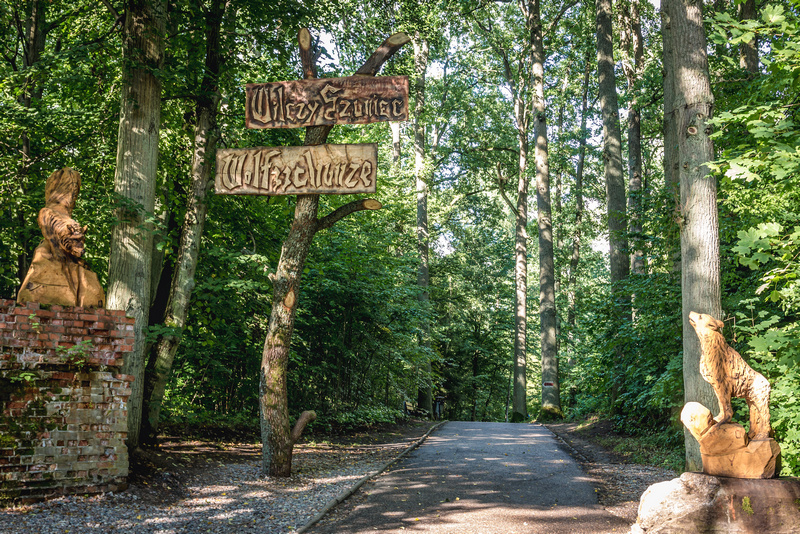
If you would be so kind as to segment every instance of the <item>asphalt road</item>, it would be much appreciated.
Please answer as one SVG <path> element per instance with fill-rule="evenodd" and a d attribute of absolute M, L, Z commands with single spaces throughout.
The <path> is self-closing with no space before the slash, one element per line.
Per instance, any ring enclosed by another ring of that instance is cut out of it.
<path fill-rule="evenodd" d="M 594 487 L 575 461 L 562 449 L 550 431 L 537 424 L 448 422 L 431 434 L 421 446 L 386 472 L 360 489 L 368 495 L 346 518 L 336 523 L 312 527 L 309 532 L 316 534 L 351 534 L 373 532 L 419 532 L 483 534 L 544 533 L 548 534 L 577 533 L 628 533 L 630 525 L 625 521 L 608 513 L 598 505 Z"/>

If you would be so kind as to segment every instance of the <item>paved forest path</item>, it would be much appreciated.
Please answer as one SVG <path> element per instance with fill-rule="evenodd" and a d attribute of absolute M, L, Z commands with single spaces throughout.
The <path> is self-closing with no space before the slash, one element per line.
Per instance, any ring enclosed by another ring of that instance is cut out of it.
<path fill-rule="evenodd" d="M 449 422 L 432 433 L 422 445 L 388 471 L 360 489 L 366 493 L 352 512 L 339 522 L 315 525 L 308 532 L 316 534 L 384 532 L 421 532 L 486 534 L 541 533 L 545 534 L 580 533 L 595 534 L 628 532 L 630 524 L 611 514 L 598 505 L 594 487 L 575 461 L 559 445 L 552 433 L 541 425 L 527 424 Z"/>

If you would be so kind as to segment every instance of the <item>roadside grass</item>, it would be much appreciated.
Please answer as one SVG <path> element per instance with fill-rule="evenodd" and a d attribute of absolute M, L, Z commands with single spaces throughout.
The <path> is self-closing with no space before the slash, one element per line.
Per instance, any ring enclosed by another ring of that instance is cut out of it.
<path fill-rule="evenodd" d="M 674 440 L 664 433 L 655 433 L 646 435 L 620 435 L 598 436 L 594 439 L 600 445 L 611 450 L 615 453 L 625 457 L 628 461 L 639 464 L 665 468 L 674 471 L 678 474 L 684 472 L 685 458 L 685 451 L 682 444 L 678 445 L 674 444 Z"/>
<path fill-rule="evenodd" d="M 636 432 L 631 432 L 614 424 L 611 418 L 595 413 L 572 419 L 576 425 L 574 431 L 582 437 L 624 458 L 628 462 L 669 469 L 679 474 L 684 471 L 685 463 L 685 451 L 682 430 L 673 428 L 666 428 L 659 430 L 643 430 Z"/>

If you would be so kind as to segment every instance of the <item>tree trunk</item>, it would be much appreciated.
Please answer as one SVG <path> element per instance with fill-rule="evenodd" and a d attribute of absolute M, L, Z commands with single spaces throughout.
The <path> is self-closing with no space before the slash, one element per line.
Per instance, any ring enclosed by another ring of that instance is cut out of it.
<path fill-rule="evenodd" d="M 611 0 L 597 0 L 597 51 L 599 82 L 599 92 L 603 126 L 603 154 L 606 189 L 610 253 L 610 276 L 614 319 L 616 323 L 611 329 L 618 331 L 626 320 L 630 320 L 630 296 L 621 291 L 620 284 L 629 276 L 630 262 L 627 250 L 627 225 L 625 184 L 623 173 L 621 150 L 621 137 L 618 102 L 614 69 L 612 27 L 612 7 Z M 616 343 L 615 348 L 615 357 L 610 378 L 611 382 L 611 410 L 613 411 L 620 392 L 620 375 L 625 356 L 625 351 L 622 343 Z"/>
<path fill-rule="evenodd" d="M 544 69 L 545 55 L 542 34 L 542 27 L 539 1 L 532 2 L 529 20 L 529 29 L 532 48 L 533 99 L 536 176 L 537 190 L 537 208 L 539 252 L 540 318 L 541 327 L 542 413 L 545 417 L 562 416 L 559 392 L 555 292 L 555 275 L 548 150 L 547 139 L 547 128 L 544 91 Z"/>
<path fill-rule="evenodd" d="M 519 148 L 518 171 L 519 177 L 516 210 L 515 241 L 515 320 L 514 343 L 514 382 L 511 421 L 518 422 L 526 420 L 528 416 L 527 411 L 527 241 L 528 237 L 527 232 L 528 162 L 527 115 L 524 101 L 518 96 L 515 103 L 518 128 L 518 142 Z"/>
<path fill-rule="evenodd" d="M 568 281 L 569 308 L 567 321 L 571 337 L 575 331 L 577 312 L 576 308 L 577 304 L 576 292 L 577 272 L 580 261 L 581 227 L 584 209 L 583 190 L 583 180 L 586 151 L 588 100 L 588 93 L 591 71 L 590 53 L 587 49 L 581 102 L 580 137 L 576 170 L 575 191 L 576 206 L 575 211 L 575 228 L 572 240 L 572 251 L 570 259 L 570 267 Z"/>
<path fill-rule="evenodd" d="M 265 475 L 286 477 L 290 475 L 293 445 L 299 438 L 304 426 L 316 416 L 313 412 L 304 412 L 290 433 L 289 424 L 287 378 L 287 367 L 303 269 L 312 240 L 317 231 L 328 228 L 347 215 L 365 209 L 380 209 L 380 203 L 371 199 L 354 201 L 342 206 L 323 218 L 317 219 L 319 195 L 298 195 L 293 223 L 283 244 L 281 254 L 275 274 L 271 277 L 273 281 L 273 303 L 262 356 L 259 393 L 260 417 L 262 445 L 262 470 Z M 388 38 L 355 74 L 373 77 L 386 60 L 410 40 L 406 35 L 397 33 Z M 311 46 L 311 36 L 306 28 L 299 33 L 300 53 L 305 79 L 316 78 L 316 73 Z M 324 144 L 333 126 L 306 127 L 305 146 Z"/>
<path fill-rule="evenodd" d="M 274 278 L 273 303 L 261 365 L 260 395 L 262 446 L 263 453 L 262 462 L 263 473 L 273 476 L 290 476 L 293 443 L 290 438 L 290 427 L 287 403 L 288 394 L 286 372 L 302 274 L 309 249 L 317 228 L 317 216 L 319 195 L 299 195 L 297 201 L 293 224 L 283 245 L 279 262 Z"/>
<path fill-rule="evenodd" d="M 759 72 L 758 40 L 754 37 L 751 41 L 741 43 L 739 62 L 741 68 L 745 70 L 753 76 L 757 76 Z M 739 20 L 743 22 L 757 18 L 758 14 L 755 0 L 747 0 L 737 5 Z"/>
<path fill-rule="evenodd" d="M 392 165 L 393 173 L 398 173 L 400 169 L 401 157 L 402 154 L 401 149 L 400 122 L 391 122 L 389 123 L 392 134 Z"/>
<path fill-rule="evenodd" d="M 153 213 L 157 172 L 161 101 L 161 80 L 154 74 L 161 69 L 163 63 L 166 4 L 165 0 L 127 0 L 123 33 L 123 51 L 124 63 L 118 147 L 114 185 L 115 192 L 124 202 L 116 211 L 118 223 L 113 229 L 109 262 L 107 305 L 109 309 L 125 310 L 127 315 L 135 318 L 135 338 L 133 351 L 126 357 L 122 372 L 135 377 L 128 403 L 128 448 L 133 449 L 138 446 L 144 384 L 145 337 L 150 303 L 151 265 L 153 230 L 147 219 Z"/>
<path fill-rule="evenodd" d="M 429 240 L 428 217 L 428 190 L 426 165 L 425 128 L 423 116 L 425 112 L 426 71 L 428 66 L 429 50 L 429 43 L 418 34 L 413 42 L 415 71 L 415 91 L 416 95 L 414 129 L 415 174 L 417 209 L 417 246 L 419 255 L 418 284 L 420 290 L 419 299 L 424 308 L 429 305 Z M 418 391 L 418 407 L 432 413 L 432 371 L 430 357 L 430 326 L 427 322 L 422 326 L 421 342 L 424 352 L 424 360 L 421 365 L 422 375 Z"/>
<path fill-rule="evenodd" d="M 681 271 L 681 260 L 679 226 L 680 212 L 680 179 L 678 169 L 678 147 L 677 134 L 674 117 L 671 112 L 674 108 L 675 79 L 676 75 L 674 61 L 673 45 L 670 38 L 670 15 L 664 6 L 661 11 L 663 54 L 663 65 L 664 113 L 663 126 L 664 148 L 664 163 L 663 167 L 667 192 L 675 201 L 667 207 L 673 214 L 672 218 L 677 224 L 671 228 L 666 237 L 668 255 L 672 265 L 671 272 L 676 277 Z"/>
<path fill-rule="evenodd" d="M 641 135 L 641 115 L 635 89 L 640 77 L 643 60 L 643 41 L 638 0 L 631 0 L 630 3 L 624 3 L 624 27 L 622 45 L 625 58 L 623 62 L 629 94 L 628 119 L 628 171 L 629 194 L 628 205 L 630 216 L 630 232 L 634 242 L 631 257 L 631 271 L 635 274 L 645 274 L 642 228 L 643 193 Z"/>
<path fill-rule="evenodd" d="M 682 304 L 683 326 L 683 356 L 684 396 L 686 402 L 697 401 L 717 413 L 716 398 L 710 385 L 699 374 L 700 348 L 697 336 L 687 320 L 690 311 L 709 314 L 721 319 L 719 234 L 715 177 L 709 175 L 707 163 L 713 160 L 713 144 L 710 138 L 711 128 L 708 122 L 712 115 L 714 99 L 711 91 L 701 3 L 669 0 L 665 3 L 670 23 L 665 40 L 669 39 L 674 56 L 673 80 L 674 96 L 670 119 L 674 121 L 678 145 L 676 162 L 680 178 L 681 203 Z M 697 442 L 687 430 L 685 435 L 687 470 L 701 470 L 702 466 Z"/>
<path fill-rule="evenodd" d="M 23 39 L 22 69 L 27 71 L 40 61 L 41 57 L 45 50 L 47 30 L 46 15 L 48 2 L 41 0 L 36 0 L 25 5 L 26 11 L 22 15 L 15 10 L 14 16 L 18 18 L 24 16 Z M 30 266 L 30 255 L 36 244 L 31 242 L 30 234 L 26 225 L 25 209 L 21 207 L 16 210 L 16 217 L 18 224 L 17 240 L 20 246 L 20 251 L 17 257 L 17 274 L 20 285 L 24 280 Z M 23 197 L 27 194 L 28 187 L 27 180 L 33 157 L 30 139 L 27 132 L 23 131 L 21 137 L 21 152 L 22 158 L 19 169 L 19 191 Z M 25 77 L 24 88 L 19 92 L 18 101 L 23 108 L 32 108 L 34 100 L 41 100 L 43 89 L 41 84 L 37 84 L 33 74 Z"/>
<path fill-rule="evenodd" d="M 222 63 L 220 41 L 220 30 L 225 8 L 221 0 L 215 0 L 206 17 L 206 47 L 205 70 L 197 100 L 192 169 L 192 186 L 185 215 L 163 324 L 172 331 L 161 336 L 154 347 L 154 358 L 145 375 L 144 414 L 142 421 L 142 440 L 155 444 L 162 401 L 176 351 L 181 341 L 189 309 L 205 220 L 207 213 L 207 197 L 212 183 L 218 133 L 216 124 L 217 108 L 219 100 L 218 79 Z"/>

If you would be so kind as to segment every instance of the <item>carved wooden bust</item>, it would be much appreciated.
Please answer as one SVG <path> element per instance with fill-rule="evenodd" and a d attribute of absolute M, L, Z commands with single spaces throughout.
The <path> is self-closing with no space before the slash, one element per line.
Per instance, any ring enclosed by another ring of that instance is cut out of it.
<path fill-rule="evenodd" d="M 35 302 L 68 306 L 103 307 L 105 303 L 105 295 L 95 273 L 90 270 L 84 259 L 86 226 L 81 227 L 71 216 L 79 193 L 81 182 L 79 173 L 67 167 L 51 174 L 46 183 L 45 192 L 45 207 L 39 212 L 38 220 L 44 239 L 35 250 L 32 262 L 17 298 L 18 303 Z"/>

